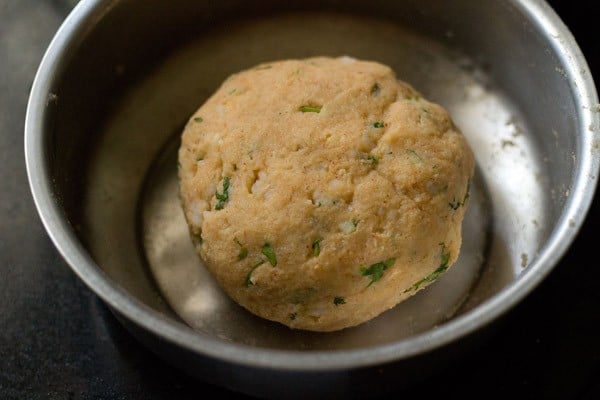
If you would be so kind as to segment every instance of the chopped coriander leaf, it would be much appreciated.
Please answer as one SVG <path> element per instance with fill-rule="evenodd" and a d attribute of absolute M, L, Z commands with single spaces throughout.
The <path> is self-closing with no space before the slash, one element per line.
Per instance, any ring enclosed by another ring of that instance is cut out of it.
<path fill-rule="evenodd" d="M 373 167 L 374 168 L 378 165 L 379 161 L 377 157 L 371 154 L 364 153 L 360 153 L 359 155 L 360 161 L 361 163 L 369 165 Z"/>
<path fill-rule="evenodd" d="M 263 70 L 272 68 L 272 65 L 266 64 L 268 65 L 262 65 L 255 68 L 255 70 Z"/>
<path fill-rule="evenodd" d="M 470 196 L 470 179 L 467 184 L 467 189 L 462 201 L 456 200 L 456 198 L 455 198 L 450 202 L 449 203 L 450 208 L 453 210 L 457 210 L 460 206 L 464 206 L 469 198 Z"/>
<path fill-rule="evenodd" d="M 379 159 L 375 156 L 373 154 L 363 153 L 359 153 L 358 157 L 362 165 L 363 164 L 368 165 L 374 168 L 379 164 Z"/>
<path fill-rule="evenodd" d="M 423 283 L 427 283 L 435 281 L 440 275 L 446 271 L 448 267 L 447 264 L 445 265 L 440 265 L 434 272 L 417 282 L 412 286 L 406 290 L 404 291 L 407 292 L 413 290 L 417 290 Z"/>
<path fill-rule="evenodd" d="M 370 276 L 371 280 L 368 286 L 379 280 L 383 275 L 384 271 L 390 267 L 395 263 L 396 258 L 392 258 L 373 264 L 367 268 L 362 266 L 360 269 L 360 274 L 363 276 Z"/>
<path fill-rule="evenodd" d="M 334 298 L 333 302 L 335 306 L 341 305 L 346 303 L 345 299 L 342 297 L 334 297 Z"/>
<path fill-rule="evenodd" d="M 462 204 L 462 203 L 455 199 L 452 199 L 454 200 L 448 203 L 450 208 L 453 210 L 457 210 Z"/>
<path fill-rule="evenodd" d="M 322 107 L 320 106 L 314 106 L 304 105 L 299 107 L 299 111 L 304 112 L 302 113 L 311 112 L 316 113 L 320 113 Z"/>
<path fill-rule="evenodd" d="M 444 243 L 440 243 L 440 246 L 442 246 L 442 253 L 440 257 L 440 264 L 438 268 L 433 272 L 431 274 L 420 280 L 410 287 L 404 291 L 405 293 L 412 290 L 416 290 L 424 283 L 429 283 L 435 281 L 442 274 L 448 269 L 448 265 L 450 257 L 450 252 L 447 252 Z"/>
<path fill-rule="evenodd" d="M 384 126 L 384 122 L 375 122 L 371 124 L 372 127 L 377 128 L 383 128 Z"/>
<path fill-rule="evenodd" d="M 215 195 L 218 201 L 215 207 L 216 210 L 220 210 L 224 208 L 225 203 L 228 201 L 229 197 L 230 177 L 225 177 L 223 180 L 223 191 L 222 193 L 216 192 Z"/>
<path fill-rule="evenodd" d="M 386 267 L 386 269 L 392 266 L 395 262 L 396 258 L 394 257 L 389 259 L 388 258 L 385 262 L 384 260 L 384 264 Z"/>
<path fill-rule="evenodd" d="M 373 97 L 377 97 L 380 93 L 381 88 L 380 87 L 378 83 L 376 81 L 371 88 L 370 92 Z"/>
<path fill-rule="evenodd" d="M 446 270 L 448 268 L 448 264 L 450 257 L 450 253 L 448 252 L 442 254 L 440 262 L 440 267 L 437 269 L 443 269 L 443 271 L 442 272 Z"/>
<path fill-rule="evenodd" d="M 194 117 L 194 119 L 193 120 L 198 123 L 199 123 L 203 122 L 203 118 L 201 117 Z"/>
<path fill-rule="evenodd" d="M 240 250 L 238 254 L 238 260 L 241 260 L 245 259 L 248 255 L 248 249 L 242 245 L 240 241 L 236 238 L 234 238 L 234 242 L 240 247 Z"/>
<path fill-rule="evenodd" d="M 409 158 L 410 158 L 414 161 L 423 161 L 423 160 L 419 154 L 415 152 L 415 151 L 411 149 L 407 149 L 406 152 Z"/>
<path fill-rule="evenodd" d="M 244 287 L 248 287 L 254 285 L 254 284 L 251 280 L 251 275 L 254 270 L 254 268 L 248 272 L 244 281 Z"/>
<path fill-rule="evenodd" d="M 356 219 L 352 219 L 351 222 L 355 229 L 357 227 L 360 221 Z"/>
<path fill-rule="evenodd" d="M 315 239 L 312 244 L 312 249 L 313 255 L 314 257 L 318 257 L 320 253 L 320 242 L 324 239 L 320 237 L 316 239 Z"/>
<path fill-rule="evenodd" d="M 259 260 L 252 266 L 250 270 L 247 274 L 244 283 L 244 287 L 248 287 L 255 284 L 251 281 L 251 276 L 255 269 L 257 268 L 265 262 L 264 260 Z"/>
<path fill-rule="evenodd" d="M 470 193 L 471 181 L 470 178 L 467 183 L 467 187 L 465 195 L 463 199 L 463 206 L 469 198 L 470 197 Z"/>
<path fill-rule="evenodd" d="M 273 249 L 269 243 L 265 243 L 262 248 L 261 251 L 267 258 L 267 259 L 274 268 L 277 264 L 277 260 L 276 255 Z"/>
<path fill-rule="evenodd" d="M 264 264 L 265 261 L 261 259 L 260 259 L 258 260 L 257 260 L 253 266 L 253 268 L 255 268 L 263 264 Z"/>
<path fill-rule="evenodd" d="M 296 319 L 297 315 L 297 314 L 295 311 L 293 314 L 292 312 L 289 316 L 289 319 L 293 321 L 294 320 Z"/>

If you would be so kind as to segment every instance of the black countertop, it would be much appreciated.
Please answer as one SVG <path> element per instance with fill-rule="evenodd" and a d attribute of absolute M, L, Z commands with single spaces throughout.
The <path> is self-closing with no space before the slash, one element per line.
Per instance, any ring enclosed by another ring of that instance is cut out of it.
<path fill-rule="evenodd" d="M 0 358 L 0 399 L 161 399 L 211 397 L 230 395 L 235 398 L 247 398 L 195 380 L 170 367 L 133 339 L 98 298 L 75 276 L 54 248 L 39 220 L 28 188 L 23 151 L 23 129 L 26 104 L 35 72 L 45 49 L 76 0 L 0 0 L 0 357 Z M 449 368 L 397 396 L 414 396 L 425 393 L 435 396 L 500 398 L 520 395 L 531 398 L 600 399 L 600 270 L 595 259 L 594 234 L 600 220 L 600 200 L 597 195 L 587 220 L 570 250 L 551 274 L 534 292 L 508 314 L 505 321 L 480 349 L 455 361 Z M 572 31 L 586 56 L 597 82 L 600 81 L 600 43 L 597 32 L 597 15 L 593 1 L 549 1 Z"/>

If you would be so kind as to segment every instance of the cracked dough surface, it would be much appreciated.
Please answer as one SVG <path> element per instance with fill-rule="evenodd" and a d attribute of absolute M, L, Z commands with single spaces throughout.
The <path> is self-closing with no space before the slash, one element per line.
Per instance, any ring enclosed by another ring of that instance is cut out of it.
<path fill-rule="evenodd" d="M 184 129 L 179 155 L 180 196 L 196 251 L 228 296 L 253 313 L 294 328 L 321 331 L 332 331 L 364 323 L 427 286 L 457 260 L 461 243 L 461 226 L 468 199 L 469 184 L 475 163 L 467 142 L 443 108 L 426 100 L 408 84 L 398 80 L 389 66 L 347 58 L 317 58 L 271 62 L 231 76 L 193 115 Z"/>

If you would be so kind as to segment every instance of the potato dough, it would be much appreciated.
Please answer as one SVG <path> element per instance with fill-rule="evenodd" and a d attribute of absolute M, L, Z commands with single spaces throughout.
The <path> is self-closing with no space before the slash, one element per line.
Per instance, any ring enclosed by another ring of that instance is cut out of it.
<path fill-rule="evenodd" d="M 457 260 L 461 243 L 461 227 L 475 163 L 467 142 L 443 108 L 426 100 L 409 85 L 399 80 L 388 66 L 347 57 L 333 58 L 320 57 L 267 63 L 231 76 L 193 115 L 184 129 L 179 155 L 180 196 L 196 251 L 228 295 L 254 314 L 301 330 L 332 331 L 363 323 L 423 289 Z"/>

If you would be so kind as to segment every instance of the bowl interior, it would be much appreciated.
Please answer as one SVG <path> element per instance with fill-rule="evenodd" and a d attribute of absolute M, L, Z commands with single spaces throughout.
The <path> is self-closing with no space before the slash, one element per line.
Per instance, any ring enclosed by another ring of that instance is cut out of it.
<path fill-rule="evenodd" d="M 44 123 L 49 135 L 45 138 L 46 158 L 54 196 L 77 238 L 112 282 L 138 301 L 174 321 L 182 321 L 201 334 L 224 341 L 272 349 L 301 350 L 335 350 L 363 348 L 397 342 L 425 333 L 471 312 L 510 286 L 518 285 L 521 275 L 546 273 L 558 260 L 560 250 L 546 244 L 569 223 L 565 216 L 582 161 L 580 94 L 568 76 L 570 69 L 540 22 L 532 19 L 531 11 L 514 2 L 413 2 L 370 1 L 366 2 L 304 1 L 301 6 L 276 2 L 222 2 L 218 4 L 183 1 L 176 7 L 166 7 L 165 2 L 149 1 L 141 8 L 133 1 L 97 2 L 86 11 L 94 29 L 82 29 L 61 62 L 51 86 Z M 176 156 L 179 135 L 190 114 L 201 105 L 228 75 L 266 61 L 319 55 L 348 56 L 385 63 L 430 99 L 446 107 L 471 144 L 478 164 L 464 230 L 463 250 L 456 266 L 429 288 L 365 325 L 324 335 L 293 330 L 254 317 L 228 299 L 204 269 L 192 250 L 177 197 Z M 570 229 L 577 229 L 579 220 L 570 220 Z"/>

